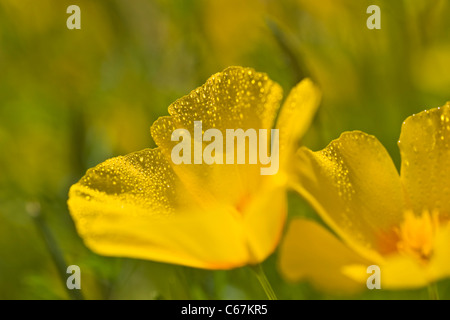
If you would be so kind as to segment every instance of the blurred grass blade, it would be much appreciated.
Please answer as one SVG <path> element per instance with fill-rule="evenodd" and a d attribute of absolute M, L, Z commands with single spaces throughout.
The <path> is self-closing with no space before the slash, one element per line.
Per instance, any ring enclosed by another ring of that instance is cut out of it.
<path fill-rule="evenodd" d="M 306 77 L 310 77 L 304 62 L 300 59 L 301 55 L 297 53 L 292 42 L 289 39 L 288 35 L 280 28 L 276 22 L 268 18 L 265 19 L 267 25 L 275 39 L 278 45 L 281 49 L 285 55 L 292 68 L 292 71 L 295 77 L 295 83 L 299 82 Z"/>
<path fill-rule="evenodd" d="M 254 272 L 257 278 L 264 290 L 269 300 L 277 300 L 277 297 L 270 284 L 270 283 L 267 278 L 261 265 L 262 264 L 260 264 L 251 266 L 250 267 Z"/>
<path fill-rule="evenodd" d="M 431 300 L 440 300 L 439 297 L 439 295 L 437 285 L 436 283 L 431 283 L 428 287 L 428 292 L 430 301 Z"/>
<path fill-rule="evenodd" d="M 64 259 L 61 251 L 57 243 L 45 221 L 41 214 L 41 205 L 37 202 L 31 202 L 26 204 L 26 209 L 29 215 L 31 216 L 37 227 L 55 264 L 64 287 L 66 289 L 69 296 L 72 300 L 84 300 L 80 290 L 71 290 L 67 287 L 66 282 L 68 275 L 66 272 L 67 270 L 67 265 Z"/>

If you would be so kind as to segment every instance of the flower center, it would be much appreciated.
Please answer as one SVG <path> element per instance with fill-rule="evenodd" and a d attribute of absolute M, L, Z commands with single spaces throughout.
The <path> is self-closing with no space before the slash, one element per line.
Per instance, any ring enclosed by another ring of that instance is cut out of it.
<path fill-rule="evenodd" d="M 408 254 L 424 262 L 429 260 L 433 252 L 435 236 L 439 227 L 439 221 L 438 212 L 434 210 L 431 214 L 428 210 L 424 210 L 420 216 L 416 215 L 411 211 L 406 211 L 405 213 L 404 220 L 400 226 L 395 229 L 398 237 L 397 247 L 398 251 Z"/>
<path fill-rule="evenodd" d="M 251 200 L 251 196 L 249 193 L 245 193 L 245 194 L 241 196 L 239 200 L 235 206 L 237 211 L 242 215 L 246 208 L 249 204 Z"/>

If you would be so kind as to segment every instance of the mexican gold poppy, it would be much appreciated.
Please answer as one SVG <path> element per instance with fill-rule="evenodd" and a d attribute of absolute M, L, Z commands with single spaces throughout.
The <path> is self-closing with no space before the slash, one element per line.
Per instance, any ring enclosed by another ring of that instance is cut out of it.
<path fill-rule="evenodd" d="M 173 163 L 170 152 L 178 142 L 172 140 L 172 132 L 181 128 L 188 130 L 193 137 L 194 122 L 201 121 L 203 131 L 214 128 L 224 132 L 228 129 L 272 129 L 282 98 L 282 89 L 265 74 L 256 72 L 251 68 L 231 67 L 210 77 L 204 85 L 178 100 L 168 107 L 170 116 L 160 117 L 151 127 L 151 134 L 158 148 L 144 150 L 110 159 L 87 171 L 86 175 L 70 189 L 68 204 L 79 234 L 90 249 L 102 255 L 138 258 L 208 269 L 227 269 L 260 262 L 273 252 L 280 239 L 286 215 L 286 200 L 285 195 L 288 154 L 309 125 L 319 102 L 318 89 L 308 80 L 304 80 L 293 89 L 284 103 L 276 125 L 280 136 L 279 146 L 280 160 L 278 173 L 274 175 L 260 175 L 261 164 L 201 164 Z"/>
<path fill-rule="evenodd" d="M 366 269 L 371 265 L 378 265 L 380 269 L 380 283 L 382 289 L 406 289 L 422 287 L 450 275 L 450 104 L 443 107 L 425 111 L 407 118 L 403 125 L 398 143 L 402 158 L 400 175 L 385 148 L 375 137 L 358 131 L 343 133 L 340 138 L 332 142 L 322 151 L 314 152 L 302 147 L 296 155 L 296 172 L 294 176 L 294 187 L 315 209 L 329 229 L 309 220 L 301 219 L 293 220 L 281 249 L 280 270 L 290 280 L 308 279 L 319 288 L 339 291 L 363 288 L 369 276 Z"/>

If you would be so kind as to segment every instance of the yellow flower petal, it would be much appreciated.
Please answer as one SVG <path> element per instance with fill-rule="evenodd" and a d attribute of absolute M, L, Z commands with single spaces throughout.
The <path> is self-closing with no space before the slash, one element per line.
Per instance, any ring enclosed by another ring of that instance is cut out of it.
<path fill-rule="evenodd" d="M 254 258 L 253 263 L 258 263 L 263 260 L 273 252 L 278 244 L 281 237 L 287 213 L 287 204 L 285 184 L 280 183 L 277 176 L 267 178 L 271 181 L 268 181 L 261 188 L 253 201 L 248 206 L 243 214 L 243 216 L 249 247 L 253 249 L 251 253 Z"/>
<path fill-rule="evenodd" d="M 173 171 L 158 149 L 146 150 L 108 160 L 87 172 L 80 182 L 71 187 L 68 204 L 78 231 L 89 248 L 98 253 L 106 255 L 140 258 L 211 269 L 225 269 L 245 265 L 250 258 L 241 221 L 233 212 L 234 208 L 222 206 L 213 208 L 202 208 L 195 199 L 199 198 L 178 182 Z"/>
<path fill-rule="evenodd" d="M 441 218 L 450 219 L 450 111 L 450 105 L 448 104 L 443 107 L 425 111 L 407 118 L 402 127 L 399 144 L 402 158 L 401 173 L 401 178 L 409 200 L 408 204 L 416 214 L 420 214 L 424 210 L 438 210 Z"/>
<path fill-rule="evenodd" d="M 370 265 L 370 263 L 343 244 L 342 242 L 318 224 L 314 222 L 303 219 L 297 219 L 292 221 L 280 249 L 280 254 L 279 267 L 282 274 L 290 281 L 298 281 L 304 279 L 308 279 L 319 289 L 335 293 L 356 291 L 364 288 L 364 286 L 352 280 L 340 272 L 345 265 L 358 264 Z"/>
<path fill-rule="evenodd" d="M 437 233 L 434 244 L 433 253 L 429 265 L 429 278 L 433 280 L 439 280 L 446 277 L 450 277 L 450 223 L 448 223 L 440 227 Z"/>
<path fill-rule="evenodd" d="M 382 251 L 383 238 L 389 236 L 379 232 L 385 230 L 390 230 L 403 219 L 403 209 L 402 190 L 399 176 L 393 163 L 386 150 L 375 137 L 359 132 L 348 132 L 342 134 L 340 138 L 330 143 L 323 151 L 313 152 L 305 148 L 299 149 L 296 165 L 296 181 L 293 187 L 306 198 L 324 220 L 340 237 L 361 254 L 372 260 L 381 260 L 377 250 Z"/>
<path fill-rule="evenodd" d="M 450 224 L 439 229 L 434 242 L 433 253 L 429 261 L 421 261 L 407 254 L 394 254 L 386 256 L 380 267 L 380 280 L 381 288 L 394 290 L 403 289 L 414 289 L 423 287 L 450 275 Z M 368 276 L 366 272 L 367 265 L 363 264 L 344 266 L 343 273 L 358 282 L 365 283 Z"/>
<path fill-rule="evenodd" d="M 319 105 L 321 95 L 319 90 L 310 79 L 304 79 L 292 89 L 282 107 L 280 113 L 277 123 L 277 126 L 280 130 L 280 155 L 286 159 L 292 155 L 292 150 L 288 150 L 291 148 L 296 148 L 296 145 L 309 127 Z"/>
<path fill-rule="evenodd" d="M 380 266 L 381 278 L 380 276 L 381 287 L 384 289 L 410 289 L 423 287 L 429 283 L 424 272 L 420 265 L 410 257 L 406 256 L 395 255 L 391 258 L 386 259 L 384 263 Z"/>
<path fill-rule="evenodd" d="M 219 129 L 223 133 L 228 129 L 271 129 L 281 98 L 281 88 L 264 74 L 246 68 L 232 67 L 211 77 L 204 86 L 195 90 L 169 107 L 170 116 L 158 119 L 150 130 L 159 148 L 137 152 L 108 160 L 87 172 L 81 180 L 71 188 L 68 203 L 79 233 L 92 250 L 105 255 L 134 257 L 211 269 L 226 269 L 260 262 L 273 252 L 280 238 L 286 216 L 285 175 L 261 176 L 259 164 L 226 165 L 218 164 L 174 164 L 171 157 L 172 149 L 179 141 L 171 141 L 171 133 L 178 128 L 188 129 L 193 139 L 195 135 L 194 121 L 202 121 L 202 134 L 208 129 Z M 191 146 L 196 143 L 191 139 Z"/>
<path fill-rule="evenodd" d="M 241 212 L 231 205 L 218 202 L 213 206 L 205 205 L 204 194 L 194 195 L 179 182 L 157 148 L 111 159 L 88 171 L 81 181 L 70 188 L 69 207 L 76 224 L 78 232 L 92 250 L 104 255 L 134 257 L 211 269 L 227 269 L 251 263 L 258 263 L 265 259 L 275 248 L 281 236 L 286 214 L 286 204 L 284 184 L 266 183 L 256 197 L 249 197 L 250 203 L 243 206 Z"/>
<path fill-rule="evenodd" d="M 422 269 L 414 260 L 409 257 L 396 255 L 387 259 L 380 267 L 380 283 L 381 289 L 410 289 L 422 287 L 428 284 L 428 282 Z M 342 268 L 342 272 L 349 277 L 362 284 L 366 284 L 367 279 L 371 275 L 366 272 L 368 265 L 364 264 L 349 265 Z"/>
<path fill-rule="evenodd" d="M 171 116 L 159 118 L 152 126 L 151 130 L 152 136 L 156 143 L 161 148 L 167 159 L 171 159 L 171 151 L 178 141 L 171 141 L 171 134 L 175 129 L 182 128 L 189 130 L 192 139 L 194 132 L 194 121 L 202 121 L 202 131 L 214 128 L 221 130 L 225 138 L 226 129 L 256 129 L 271 129 L 282 98 L 282 89 L 278 84 L 270 80 L 266 74 L 257 72 L 250 68 L 231 67 L 210 77 L 204 85 L 182 98 L 174 102 L 168 109 Z M 240 196 L 256 189 L 260 183 L 260 165 L 237 165 L 200 165 L 180 164 L 173 167 L 183 182 L 199 192 L 206 190 L 222 201 L 235 203 L 240 201 Z M 223 150 L 226 150 L 224 138 L 223 143 Z"/>

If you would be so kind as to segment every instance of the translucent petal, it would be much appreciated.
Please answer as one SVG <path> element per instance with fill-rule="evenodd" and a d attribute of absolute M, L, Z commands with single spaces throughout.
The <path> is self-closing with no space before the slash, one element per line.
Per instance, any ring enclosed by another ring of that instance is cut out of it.
<path fill-rule="evenodd" d="M 430 279 L 435 280 L 439 280 L 446 277 L 450 277 L 450 223 L 441 226 L 439 229 L 435 239 L 434 248 L 429 267 Z"/>
<path fill-rule="evenodd" d="M 386 256 L 384 260 L 380 265 L 380 281 L 382 289 L 390 289 L 394 290 L 403 289 L 414 289 L 426 286 L 434 282 L 450 276 L 450 225 L 446 225 L 438 231 L 433 248 L 433 253 L 429 261 L 421 261 L 407 254 L 395 254 Z M 344 273 L 356 281 L 363 283 L 367 280 L 366 265 L 353 265 L 344 267 Z"/>
<path fill-rule="evenodd" d="M 246 231 L 248 244 L 255 263 L 258 263 L 266 259 L 276 248 L 281 238 L 287 213 L 287 205 L 285 184 L 278 180 L 278 176 L 271 176 L 267 182 L 262 186 L 257 194 L 245 210 L 243 214 L 244 223 Z"/>
<path fill-rule="evenodd" d="M 352 280 L 340 272 L 345 265 L 359 264 L 370 265 L 369 262 L 358 255 L 325 229 L 315 222 L 303 219 L 296 219 L 291 222 L 284 240 L 281 246 L 279 256 L 279 267 L 281 272 L 284 277 L 291 281 L 298 281 L 303 279 L 311 281 L 318 289 L 328 291 L 333 293 L 357 291 L 364 288 L 364 286 Z"/>
<path fill-rule="evenodd" d="M 319 90 L 310 79 L 304 79 L 292 89 L 282 107 L 280 113 L 277 123 L 277 127 L 280 131 L 280 155 L 289 158 L 292 153 L 292 150 L 303 136 L 309 127 L 319 105 L 321 95 Z"/>
<path fill-rule="evenodd" d="M 402 127 L 399 143 L 402 158 L 401 173 L 401 178 L 409 200 L 409 206 L 413 209 L 416 214 L 420 214 L 423 210 L 438 210 L 442 218 L 450 219 L 450 111 L 450 105 L 448 103 L 443 107 L 434 109 L 417 114 L 407 118 Z"/>
<path fill-rule="evenodd" d="M 159 147 L 108 160 L 87 172 L 85 176 L 71 188 L 69 196 L 69 207 L 81 236 L 92 250 L 107 255 L 135 257 L 212 269 L 237 267 L 249 263 L 259 263 L 274 250 L 280 237 L 286 213 L 284 185 L 268 183 L 272 178 L 261 178 L 259 164 L 214 165 L 200 164 L 186 164 L 176 165 L 171 158 L 172 149 L 179 141 L 171 141 L 171 136 L 175 129 L 188 129 L 192 138 L 189 142 L 192 147 L 196 144 L 194 122 L 202 121 L 201 135 L 208 129 L 220 129 L 224 136 L 227 129 L 254 129 L 271 129 L 281 99 L 282 89 L 264 74 L 246 68 L 232 67 L 211 77 L 204 85 L 169 106 L 170 116 L 158 119 L 151 128 L 152 135 Z M 224 138 L 223 149 L 227 146 Z M 205 143 L 200 146 L 204 151 Z"/>
<path fill-rule="evenodd" d="M 253 129 L 257 131 L 261 129 L 271 129 L 282 95 L 282 91 L 279 85 L 269 79 L 266 74 L 256 72 L 251 68 L 231 67 L 210 77 L 203 86 L 194 90 L 186 96 L 174 102 L 169 108 L 170 117 L 160 117 L 151 128 L 152 136 L 167 158 L 171 160 L 171 151 L 178 141 L 171 141 L 171 134 L 175 129 L 182 128 L 189 130 L 193 148 L 194 144 L 194 121 L 201 121 L 203 132 L 209 129 L 219 129 L 223 136 L 223 153 L 226 149 L 226 129 Z M 229 202 L 238 203 L 242 194 L 251 193 L 259 186 L 261 177 L 259 164 L 212 165 L 202 164 L 180 164 L 173 166 L 182 181 L 187 185 L 197 190 L 207 190 L 219 200 Z M 202 143 L 202 150 L 210 142 Z"/>
<path fill-rule="evenodd" d="M 127 206 L 138 207 L 146 210 L 153 215 L 158 214 L 171 214 L 178 205 L 185 205 L 181 192 L 177 192 L 180 186 L 174 173 L 170 165 L 162 155 L 159 149 L 146 149 L 125 156 L 121 156 L 107 160 L 93 168 L 88 170 L 85 176 L 75 185 L 71 188 L 70 195 L 80 197 L 86 199 L 86 201 L 107 202 L 112 200 L 120 202 L 120 206 Z"/>
<path fill-rule="evenodd" d="M 141 258 L 202 268 L 215 269 L 226 269 L 244 265 L 250 258 L 243 226 L 240 219 L 235 213 L 235 209 L 229 206 L 206 207 L 197 201 L 198 197 L 194 195 L 179 182 L 170 166 L 158 149 L 148 149 L 122 157 L 113 158 L 88 171 L 84 177 L 70 189 L 68 204 L 78 231 L 88 247 L 98 253 L 106 255 Z"/>
<path fill-rule="evenodd" d="M 384 262 L 380 267 L 380 285 L 381 289 L 410 289 L 423 287 L 428 284 L 428 280 L 426 278 L 422 268 L 412 259 L 410 257 L 395 255 Z M 356 264 L 354 265 L 350 265 L 343 267 L 342 271 L 349 277 L 362 284 L 365 284 L 370 275 L 366 272 L 368 265 L 366 264 Z"/>
<path fill-rule="evenodd" d="M 383 232 L 391 232 L 393 227 L 399 224 L 403 216 L 403 199 L 400 179 L 395 167 L 388 153 L 375 137 L 359 132 L 348 132 L 342 134 L 340 138 L 330 143 L 323 151 L 313 152 L 305 148 L 299 150 L 296 161 L 296 171 L 294 188 L 306 198 L 330 227 L 343 239 L 356 250 L 370 259 L 381 259 L 377 251 L 381 249 L 384 236 Z"/>

